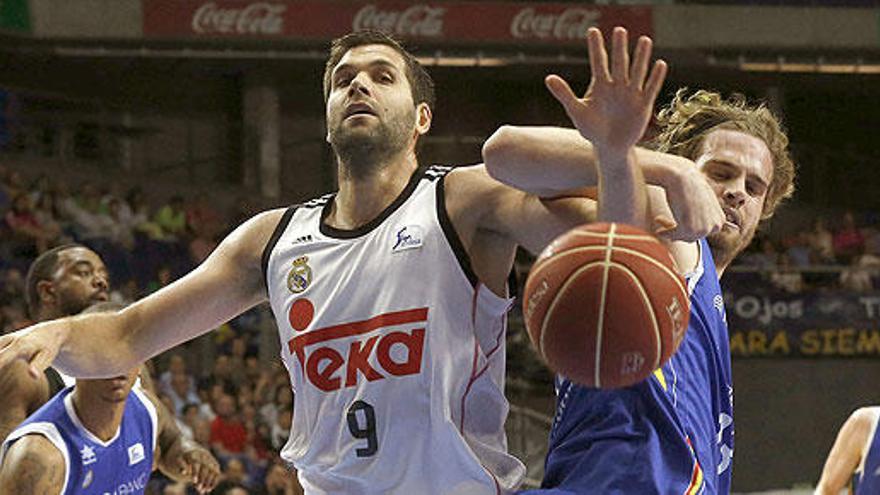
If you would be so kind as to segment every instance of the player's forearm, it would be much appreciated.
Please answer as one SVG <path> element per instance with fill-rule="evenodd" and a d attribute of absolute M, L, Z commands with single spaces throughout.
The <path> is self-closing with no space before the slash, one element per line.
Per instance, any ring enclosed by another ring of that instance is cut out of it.
<path fill-rule="evenodd" d="M 106 378 L 126 373 L 140 363 L 131 345 L 130 336 L 126 329 L 120 312 L 108 312 L 81 315 L 52 321 L 35 326 L 34 330 L 56 335 L 60 342 L 59 352 L 52 364 L 69 375 L 79 378 Z"/>
<path fill-rule="evenodd" d="M 605 222 L 612 222 L 629 224 L 644 229 L 649 229 L 647 210 L 647 195 L 645 182 L 642 172 L 635 162 L 635 153 L 633 149 L 626 152 L 604 152 L 600 153 L 598 172 L 599 177 L 598 220 Z"/>
<path fill-rule="evenodd" d="M 594 146 L 576 130 L 557 127 L 533 127 L 502 126 L 483 145 L 483 159 L 490 175 L 502 183 L 541 197 L 577 195 L 585 188 L 595 187 L 598 183 L 597 156 Z M 694 166 L 689 160 L 669 154 L 635 147 L 635 159 L 647 184 L 666 186 L 674 182 L 684 167 Z"/>

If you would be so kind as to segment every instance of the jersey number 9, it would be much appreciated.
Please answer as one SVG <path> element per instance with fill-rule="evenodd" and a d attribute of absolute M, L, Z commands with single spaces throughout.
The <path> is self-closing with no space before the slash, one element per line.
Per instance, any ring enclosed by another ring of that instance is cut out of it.
<path fill-rule="evenodd" d="M 357 448 L 356 453 L 357 457 L 368 457 L 372 456 L 377 452 L 378 446 L 378 442 L 376 428 L 375 414 L 373 406 L 361 400 L 356 400 L 349 408 L 347 414 L 347 421 L 349 430 L 353 437 L 360 439 L 365 439 L 367 443 L 365 447 Z M 358 412 L 363 419 L 364 426 L 362 427 Z"/>

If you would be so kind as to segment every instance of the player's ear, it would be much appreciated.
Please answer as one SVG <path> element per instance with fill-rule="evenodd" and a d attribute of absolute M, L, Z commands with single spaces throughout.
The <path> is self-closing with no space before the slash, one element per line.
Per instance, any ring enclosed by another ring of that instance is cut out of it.
<path fill-rule="evenodd" d="M 417 105 L 416 110 L 416 130 L 419 135 L 424 135 L 429 131 L 432 120 L 432 112 L 428 104 L 423 102 Z"/>
<path fill-rule="evenodd" d="M 42 280 L 36 283 L 36 287 L 37 297 L 42 307 L 48 304 L 54 304 L 56 300 L 56 289 L 51 281 L 47 280 Z"/>

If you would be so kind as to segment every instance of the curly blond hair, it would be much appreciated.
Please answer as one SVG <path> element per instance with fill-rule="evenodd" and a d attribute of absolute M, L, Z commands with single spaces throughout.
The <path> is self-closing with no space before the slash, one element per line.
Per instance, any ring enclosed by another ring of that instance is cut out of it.
<path fill-rule="evenodd" d="M 781 202 L 792 195 L 794 191 L 795 166 L 788 149 L 789 141 L 779 120 L 765 105 L 750 106 L 743 95 L 736 94 L 726 100 L 718 93 L 700 90 L 689 96 L 687 88 L 678 90 L 670 105 L 659 112 L 656 119 L 660 132 L 651 142 L 654 149 L 695 160 L 701 153 L 704 139 L 712 130 L 723 129 L 739 131 L 752 135 L 764 141 L 773 157 L 773 176 L 766 195 L 762 215 L 764 219 L 771 217 Z"/>

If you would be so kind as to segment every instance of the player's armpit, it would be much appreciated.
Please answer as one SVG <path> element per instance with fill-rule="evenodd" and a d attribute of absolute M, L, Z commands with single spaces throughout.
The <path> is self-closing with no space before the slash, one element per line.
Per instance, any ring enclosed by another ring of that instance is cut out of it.
<path fill-rule="evenodd" d="M 0 468 L 0 493 L 7 495 L 60 494 L 63 487 L 65 476 L 65 466 L 63 456 L 48 439 L 39 435 L 26 435 L 14 443 L 9 449 Z"/>
<path fill-rule="evenodd" d="M 490 177 L 483 165 L 455 169 L 448 177 L 446 200 L 450 215 L 456 215 L 471 230 L 485 230 L 507 237 L 512 245 L 520 245 L 534 253 L 538 252 L 557 236 L 575 226 L 596 219 L 595 202 L 584 197 L 568 196 L 550 199 L 541 198 L 503 184 Z M 453 219 L 457 230 L 460 225 Z"/>
<path fill-rule="evenodd" d="M 503 294 L 517 244 L 534 253 L 537 253 L 556 237 L 573 227 L 595 219 L 595 202 L 582 197 L 571 197 L 552 199 L 543 199 L 505 185 L 491 178 L 482 165 L 455 169 L 445 178 L 444 189 L 446 208 L 452 224 L 470 259 L 473 270 L 479 279 L 496 294 Z"/>

